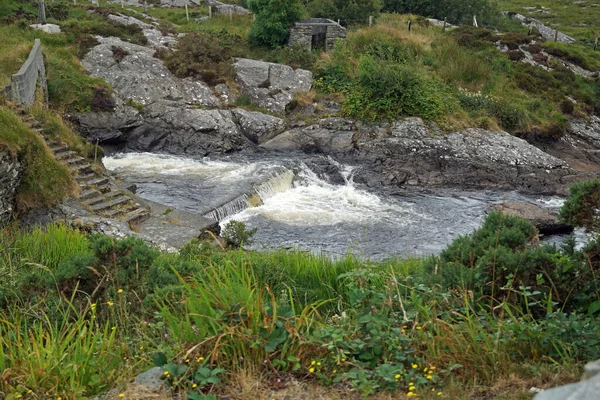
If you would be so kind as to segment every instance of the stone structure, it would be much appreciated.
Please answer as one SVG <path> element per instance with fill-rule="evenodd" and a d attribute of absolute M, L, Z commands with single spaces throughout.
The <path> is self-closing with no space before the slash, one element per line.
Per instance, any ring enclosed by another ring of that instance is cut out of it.
<path fill-rule="evenodd" d="M 15 194 L 20 182 L 23 168 L 19 162 L 1 148 L 0 149 L 0 228 L 6 225 L 11 219 L 13 215 L 15 207 Z"/>
<path fill-rule="evenodd" d="M 44 93 L 44 100 L 47 105 L 48 100 L 47 83 L 40 39 L 35 39 L 34 45 L 27 59 L 18 72 L 11 77 L 11 84 L 4 89 L 6 97 L 19 105 L 28 106 L 32 105 L 35 99 L 35 95 L 38 79 Z"/>
<path fill-rule="evenodd" d="M 310 50 L 314 47 L 322 47 L 327 50 L 331 50 L 338 39 L 346 40 L 346 29 L 337 23 L 329 19 L 321 18 L 314 18 L 303 20 L 296 22 L 294 27 L 290 31 L 289 45 L 299 44 Z"/>
<path fill-rule="evenodd" d="M 598 399 L 598 394 L 600 390 L 600 360 L 588 363 L 585 367 L 585 372 L 581 382 L 566 385 L 543 391 L 535 396 L 534 400 L 594 400 Z"/>

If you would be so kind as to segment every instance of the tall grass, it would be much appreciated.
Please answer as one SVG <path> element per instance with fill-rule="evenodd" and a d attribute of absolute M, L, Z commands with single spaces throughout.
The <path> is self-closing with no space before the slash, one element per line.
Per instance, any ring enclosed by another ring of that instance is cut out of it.
<path fill-rule="evenodd" d="M 61 396 L 68 398 L 82 398 L 99 393 L 112 386 L 117 378 L 123 374 L 122 350 L 117 341 L 117 328 L 109 323 L 96 324 L 94 320 L 95 312 L 89 307 L 79 312 L 72 309 L 72 305 L 67 299 L 54 303 L 60 315 L 59 321 L 52 318 L 41 307 L 24 310 L 15 308 L 0 312 L 0 370 L 3 371 L 0 381 L 0 392 L 18 398 L 43 398 Z"/>

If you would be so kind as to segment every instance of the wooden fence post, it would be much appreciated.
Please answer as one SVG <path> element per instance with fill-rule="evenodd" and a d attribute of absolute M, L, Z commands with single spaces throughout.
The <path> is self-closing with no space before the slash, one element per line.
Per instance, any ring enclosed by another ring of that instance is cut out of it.
<path fill-rule="evenodd" d="M 555 34 L 554 41 L 557 42 L 558 40 L 558 36 L 559 32 L 558 29 L 555 29 Z"/>
<path fill-rule="evenodd" d="M 212 6 L 209 6 L 209 18 L 212 18 Z"/>
<path fill-rule="evenodd" d="M 597 50 L 599 41 L 599 37 L 596 37 L 594 45 L 594 50 Z"/>
<path fill-rule="evenodd" d="M 412 22 L 410 19 L 408 22 L 408 29 L 409 33 L 411 30 L 411 26 Z"/>
<path fill-rule="evenodd" d="M 121 7 L 124 8 L 124 0 L 121 0 Z"/>
<path fill-rule="evenodd" d="M 445 16 L 443 25 L 442 30 L 442 32 L 445 32 L 447 23 L 447 16 L 446 18 Z"/>
<path fill-rule="evenodd" d="M 188 5 L 186 1 L 185 5 L 186 19 L 188 23 L 190 20 L 189 16 Z"/>
<path fill-rule="evenodd" d="M 474 15 L 473 18 L 473 25 L 474 27 L 478 27 L 477 18 L 476 20 L 476 15 Z"/>
<path fill-rule="evenodd" d="M 373 24 L 373 16 L 369 16 L 369 26 L 371 27 Z"/>
<path fill-rule="evenodd" d="M 231 6 L 229 9 L 229 17 L 231 23 L 233 20 L 233 9 Z"/>
<path fill-rule="evenodd" d="M 145 13 L 149 12 L 148 11 L 148 7 L 147 0 L 144 0 L 144 5 Z"/>

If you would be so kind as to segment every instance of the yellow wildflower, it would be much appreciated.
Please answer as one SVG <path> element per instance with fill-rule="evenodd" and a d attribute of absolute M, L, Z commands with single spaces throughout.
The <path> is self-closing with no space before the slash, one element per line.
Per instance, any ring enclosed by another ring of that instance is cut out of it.
<path fill-rule="evenodd" d="M 336 374 L 337 372 L 337 371 L 335 368 L 333 371 L 333 374 Z"/>
<path fill-rule="evenodd" d="M 415 396 L 415 393 L 411 392 L 408 392 L 407 395 L 407 397 L 411 397 Z"/>
<path fill-rule="evenodd" d="M 423 371 L 426 373 L 428 370 L 428 369 L 426 366 Z"/>
<path fill-rule="evenodd" d="M 421 330 L 423 328 L 421 326 L 417 326 L 416 328 L 417 330 Z"/>
<path fill-rule="evenodd" d="M 120 393 L 119 396 L 119 398 L 124 398 L 125 396 L 125 394 L 124 393 Z"/>
<path fill-rule="evenodd" d="M 441 391 L 437 393 L 438 396 L 442 396 L 443 393 Z"/>
<path fill-rule="evenodd" d="M 196 388 L 198 386 L 195 382 L 192 386 L 192 388 Z"/>
<path fill-rule="evenodd" d="M 321 362 L 317 362 L 317 366 L 321 366 L 323 364 Z"/>
<path fill-rule="evenodd" d="M 312 373 L 316 370 L 314 368 L 310 368 L 309 371 L 309 373 Z"/>
<path fill-rule="evenodd" d="M 396 374 L 395 377 L 395 379 L 400 379 L 401 375 L 400 374 Z"/>
<path fill-rule="evenodd" d="M 418 365 L 416 364 L 412 364 L 412 368 L 415 369 L 419 368 L 418 367 Z"/>
<path fill-rule="evenodd" d="M 111 301 L 108 301 L 106 304 L 110 307 L 111 307 L 115 304 Z"/>
<path fill-rule="evenodd" d="M 124 293 L 123 292 L 123 289 L 118 289 L 117 293 L 120 294 Z"/>
<path fill-rule="evenodd" d="M 427 374 L 426 379 L 431 380 L 432 379 L 432 375 L 428 375 Z"/>
<path fill-rule="evenodd" d="M 197 360 L 197 362 L 201 362 L 204 361 L 204 357 L 198 357 Z"/>
<path fill-rule="evenodd" d="M 315 365 L 316 363 L 317 362 L 313 360 L 312 362 L 311 360 L 311 365 Z"/>

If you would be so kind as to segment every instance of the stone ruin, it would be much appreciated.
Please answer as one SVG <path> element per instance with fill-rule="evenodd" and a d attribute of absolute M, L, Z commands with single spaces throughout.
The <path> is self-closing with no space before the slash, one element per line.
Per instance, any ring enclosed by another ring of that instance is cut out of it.
<path fill-rule="evenodd" d="M 326 50 L 331 50 L 338 39 L 346 40 L 346 29 L 336 22 L 332 20 L 324 18 L 312 18 L 296 22 L 294 27 L 290 31 L 289 45 L 299 44 L 309 50 L 316 48 L 323 48 Z"/>

